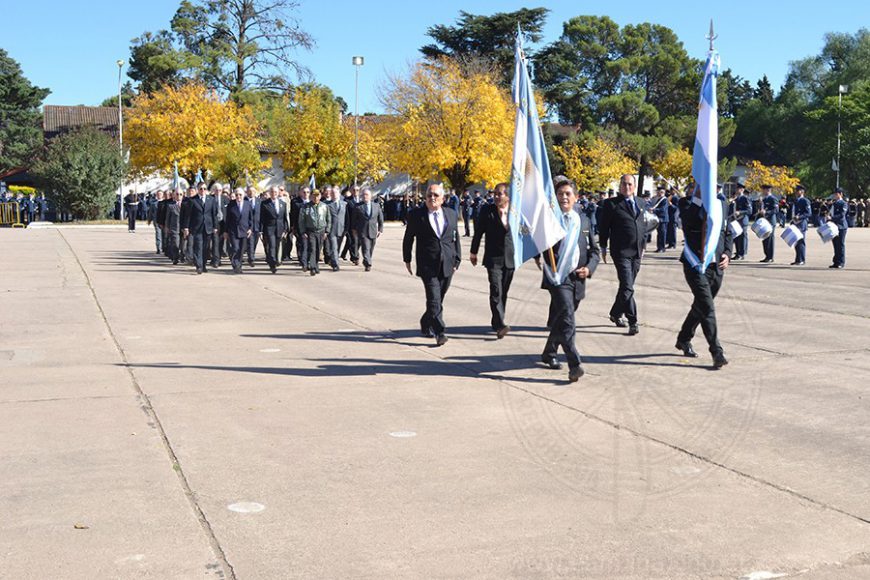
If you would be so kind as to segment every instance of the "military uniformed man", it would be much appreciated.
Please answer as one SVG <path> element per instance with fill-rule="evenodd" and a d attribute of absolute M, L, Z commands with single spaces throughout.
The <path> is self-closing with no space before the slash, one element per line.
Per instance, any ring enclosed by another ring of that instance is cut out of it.
<path fill-rule="evenodd" d="M 298 227 L 303 243 L 307 244 L 308 267 L 311 277 L 319 273 L 319 259 L 325 239 L 326 233 L 331 229 L 331 213 L 328 207 L 320 202 L 321 194 L 319 190 L 315 189 L 310 193 L 310 202 L 304 205 L 300 210 Z"/>
<path fill-rule="evenodd" d="M 135 228 L 139 203 L 138 195 L 131 190 L 130 190 L 124 199 L 125 208 L 128 220 L 128 232 L 133 233 L 135 232 Z"/>
<path fill-rule="evenodd" d="M 735 250 L 733 260 L 744 260 L 748 251 L 748 240 L 749 220 L 752 213 L 752 205 L 751 201 L 745 192 L 745 185 L 739 181 L 736 188 L 737 193 L 735 200 L 735 208 L 734 219 L 741 225 L 743 232 L 735 240 Z"/>
<path fill-rule="evenodd" d="M 764 184 L 762 188 L 763 197 L 761 201 L 761 213 L 764 218 L 769 221 L 772 228 L 771 234 L 763 242 L 764 258 L 759 262 L 764 263 L 772 263 L 774 260 L 775 238 L 775 230 L 778 223 L 779 203 L 778 199 L 773 195 L 771 186 Z"/>
<path fill-rule="evenodd" d="M 805 238 L 808 225 L 808 221 L 811 215 L 811 205 L 809 201 L 805 196 L 805 189 L 803 185 L 798 185 L 795 192 L 796 196 L 793 207 L 793 216 L 792 223 L 798 227 L 804 236 L 804 237 L 796 242 L 795 247 L 795 261 L 790 265 L 804 265 L 806 258 L 806 242 Z"/>
<path fill-rule="evenodd" d="M 843 191 L 840 187 L 834 190 L 835 199 L 831 207 L 830 216 L 830 220 L 838 227 L 838 235 L 832 241 L 834 251 L 833 262 L 829 267 L 842 269 L 845 265 L 845 239 L 848 228 L 847 220 L 848 210 L 848 204 L 843 198 Z"/>
<path fill-rule="evenodd" d="M 662 253 L 666 251 L 667 241 L 667 230 L 670 217 L 668 210 L 669 203 L 665 194 L 666 192 L 665 187 L 662 185 L 657 188 L 656 198 L 652 202 L 652 210 L 658 219 L 656 243 L 657 248 L 655 253 Z"/>

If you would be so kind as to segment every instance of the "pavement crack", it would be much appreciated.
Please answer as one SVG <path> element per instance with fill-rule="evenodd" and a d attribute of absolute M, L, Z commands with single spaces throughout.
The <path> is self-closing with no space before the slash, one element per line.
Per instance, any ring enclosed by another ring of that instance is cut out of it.
<path fill-rule="evenodd" d="M 229 580 L 236 580 L 235 572 L 215 534 L 212 526 L 198 502 L 195 494 L 168 437 L 163 425 L 147 394 L 142 389 L 127 356 L 109 322 L 106 313 L 101 304 L 89 275 L 76 252 L 62 231 L 58 228 L 57 233 L 63 239 L 76 261 L 83 275 L 103 323 L 117 350 L 131 381 L 132 386 L 136 394 L 140 399 L 140 407 L 149 419 L 158 432 L 171 464 L 172 468 L 193 511 L 204 532 L 211 547 L 223 570 L 225 578 Z"/>

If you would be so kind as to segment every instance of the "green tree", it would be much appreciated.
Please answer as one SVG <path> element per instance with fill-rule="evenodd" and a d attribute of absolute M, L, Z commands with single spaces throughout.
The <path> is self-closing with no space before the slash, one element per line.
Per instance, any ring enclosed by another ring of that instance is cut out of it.
<path fill-rule="evenodd" d="M 420 50 L 427 59 L 435 61 L 443 57 L 447 57 L 459 61 L 474 59 L 482 60 L 494 68 L 503 85 L 508 86 L 512 83 L 516 33 L 518 25 L 522 30 L 524 41 L 534 43 L 542 40 L 542 31 L 549 9 L 540 8 L 523 8 L 509 13 L 497 13 L 489 16 L 477 15 L 462 11 L 454 26 L 438 25 L 428 27 L 426 35 L 433 39 L 434 43 L 423 46 Z"/>
<path fill-rule="evenodd" d="M 46 149 L 43 158 L 37 161 L 31 169 L 40 187 L 60 208 L 70 211 L 77 218 L 94 219 L 102 217 L 112 206 L 119 183 L 126 173 L 126 166 L 115 141 L 95 128 L 87 126 L 62 135 L 52 140 Z"/>
<path fill-rule="evenodd" d="M 562 36 L 540 52 L 536 59 L 537 81 L 564 124 L 579 125 L 583 131 L 599 131 L 614 138 L 637 162 L 640 175 L 638 190 L 643 191 L 643 176 L 650 170 L 650 161 L 679 146 L 691 147 L 694 139 L 699 89 L 702 77 L 702 62 L 690 57 L 673 31 L 661 25 L 645 23 L 620 27 L 608 17 L 578 16 L 565 23 Z M 734 132 L 733 120 L 723 118 L 720 122 L 720 144 L 729 142 Z"/>
<path fill-rule="evenodd" d="M 146 32 L 131 41 L 128 76 L 138 83 L 138 91 L 149 94 L 157 91 L 164 86 L 171 86 L 177 88 L 185 79 L 184 72 L 200 62 L 189 53 L 176 47 L 172 33 L 166 30 L 162 30 L 157 33 Z"/>
<path fill-rule="evenodd" d="M 8 56 L 7 52 L 0 47 L 0 172 L 21 166 L 27 163 L 42 143 L 41 121 L 42 117 L 39 108 L 43 101 L 50 91 L 33 85 L 24 75 L 18 63 Z"/>
<path fill-rule="evenodd" d="M 757 86 L 754 92 L 754 98 L 758 99 L 763 105 L 769 106 L 773 104 L 774 100 L 774 92 L 766 74 L 765 76 L 757 82 Z"/>
<path fill-rule="evenodd" d="M 736 118 L 754 96 L 754 92 L 752 87 L 748 80 L 743 79 L 739 75 L 735 75 L 730 69 L 727 69 L 720 74 L 719 82 L 721 89 L 721 93 L 724 93 L 725 98 L 720 100 L 720 114 L 725 117 L 730 118 Z"/>
<path fill-rule="evenodd" d="M 132 106 L 133 98 L 137 95 L 131 83 L 128 81 L 122 86 L 121 95 L 122 106 L 128 108 Z M 100 106 L 105 107 L 118 107 L 118 95 L 116 94 L 105 98 L 101 103 Z"/>

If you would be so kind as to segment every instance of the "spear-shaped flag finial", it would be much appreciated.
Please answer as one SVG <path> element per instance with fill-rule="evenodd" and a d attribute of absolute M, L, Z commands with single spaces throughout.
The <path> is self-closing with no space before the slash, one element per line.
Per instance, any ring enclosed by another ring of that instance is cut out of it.
<path fill-rule="evenodd" d="M 714 28 L 713 21 L 711 18 L 710 23 L 710 28 L 709 33 L 706 37 L 710 43 L 709 48 L 710 52 L 714 51 L 714 42 L 718 37 L 718 35 L 714 33 Z"/>

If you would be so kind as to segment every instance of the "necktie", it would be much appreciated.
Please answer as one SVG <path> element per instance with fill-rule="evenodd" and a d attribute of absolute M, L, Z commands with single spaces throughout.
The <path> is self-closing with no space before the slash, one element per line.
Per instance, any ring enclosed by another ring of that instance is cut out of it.
<path fill-rule="evenodd" d="M 636 216 L 637 214 L 635 205 L 632 198 L 626 198 L 626 203 L 630 212 L 632 216 Z"/>
<path fill-rule="evenodd" d="M 441 238 L 441 228 L 439 220 L 439 215 L 436 211 L 433 215 L 433 217 L 435 224 L 435 229 L 437 237 Z"/>
<path fill-rule="evenodd" d="M 371 204 L 369 203 L 367 203 L 366 208 L 366 213 L 367 217 L 370 217 L 371 215 Z"/>

